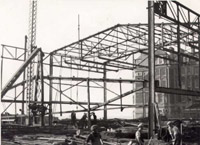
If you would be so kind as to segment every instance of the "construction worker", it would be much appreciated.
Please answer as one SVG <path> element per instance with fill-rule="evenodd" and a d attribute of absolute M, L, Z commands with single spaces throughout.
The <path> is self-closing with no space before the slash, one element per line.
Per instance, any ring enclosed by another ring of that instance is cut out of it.
<path fill-rule="evenodd" d="M 138 129 L 135 134 L 136 142 L 137 140 L 138 145 L 144 145 L 144 139 L 142 135 L 143 125 L 141 122 L 138 126 Z"/>
<path fill-rule="evenodd" d="M 75 127 L 77 127 L 76 122 L 76 114 L 73 110 L 72 112 L 71 115 L 71 124 Z"/>
<path fill-rule="evenodd" d="M 98 131 L 98 126 L 96 125 L 92 125 L 91 128 L 91 132 L 87 138 L 86 141 L 87 145 L 90 141 L 91 145 L 103 145 L 103 141 L 102 141 L 100 133 Z"/>
<path fill-rule="evenodd" d="M 168 123 L 167 121 L 168 130 L 170 135 L 172 139 L 172 145 L 180 145 L 181 139 L 181 134 L 177 126 L 173 125 L 173 124 L 170 120 Z"/>
<path fill-rule="evenodd" d="M 93 118 L 92 123 L 93 125 L 97 124 L 97 117 L 95 113 L 93 111 L 92 113 Z"/>
<path fill-rule="evenodd" d="M 87 124 L 87 114 L 85 112 L 80 120 L 79 124 L 82 129 L 86 128 Z"/>

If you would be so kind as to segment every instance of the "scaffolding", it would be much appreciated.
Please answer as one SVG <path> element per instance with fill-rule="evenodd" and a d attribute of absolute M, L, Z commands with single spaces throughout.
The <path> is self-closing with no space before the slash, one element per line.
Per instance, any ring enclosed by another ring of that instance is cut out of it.
<path fill-rule="evenodd" d="M 75 105 L 77 109 L 75 112 L 87 112 L 89 117 L 92 110 L 93 111 L 101 110 L 100 107 L 104 107 L 104 119 L 107 119 L 107 110 L 116 109 L 132 108 L 143 107 L 144 105 L 138 105 L 131 102 L 128 104 L 123 103 L 123 98 L 143 89 L 145 83 L 149 82 L 150 96 L 149 103 L 151 107 L 150 119 L 154 115 L 152 104 L 155 103 L 154 96 L 155 92 L 169 93 L 181 95 L 199 96 L 200 92 L 199 88 L 194 90 L 195 88 L 183 89 L 181 79 L 181 66 L 186 65 L 192 65 L 186 61 L 182 61 L 184 57 L 191 61 L 196 65 L 200 65 L 199 61 L 200 53 L 200 15 L 176 1 L 170 2 L 155 2 L 151 1 L 149 4 L 149 24 L 118 24 L 97 33 L 55 50 L 49 53 L 45 53 L 44 57 L 40 57 L 40 70 L 44 68 L 47 72 L 40 71 L 40 77 L 36 75 L 31 78 L 31 81 L 41 82 L 41 87 L 37 88 L 39 93 L 45 90 L 44 94 L 40 93 L 41 97 L 43 95 L 40 100 L 30 100 L 30 103 L 44 104 L 48 107 L 49 125 L 52 126 L 52 114 L 71 113 L 74 109 L 66 111 L 62 109 L 64 104 Z M 155 70 L 155 60 L 158 58 L 163 59 L 178 68 L 178 85 L 173 88 L 156 86 L 154 74 Z M 2 45 L 1 76 L 3 79 L 4 59 L 10 59 L 16 61 L 25 61 L 26 48 L 22 48 L 8 45 Z M 22 78 L 20 82 L 14 83 L 8 82 L 9 86 L 1 92 L 2 102 L 13 103 L 26 103 L 22 96 L 22 92 L 16 94 L 11 101 L 5 94 L 10 90 L 24 85 L 23 84 L 28 82 Z M 149 69 L 149 80 L 139 80 L 133 79 L 132 73 L 139 68 Z M 94 89 L 102 90 L 99 94 L 101 101 L 93 101 L 94 97 L 91 95 Z M 161 50 L 176 57 L 169 57 L 156 54 L 155 52 Z M 144 54 L 148 56 L 141 61 L 136 61 L 136 55 Z M 60 112 L 53 111 L 53 104 L 59 104 Z M 141 88 L 137 89 L 132 86 L 135 82 L 143 84 Z M 154 121 L 152 121 L 150 131 L 152 137 L 154 128 Z M 116 84 L 118 87 L 112 90 L 109 84 Z M 149 65 L 144 65 L 142 62 L 148 58 Z M 122 75 L 124 71 L 128 72 L 129 76 Z M 112 103 L 120 99 L 119 103 Z M 113 74 L 119 74 L 115 78 Z M 22 86 L 21 91 L 26 90 Z M 158 19 L 154 21 L 155 15 Z M 129 84 L 129 88 L 124 86 Z M 38 63 L 36 60 L 32 63 Z M 26 69 L 23 66 L 23 71 Z M 14 78 L 17 79 L 16 75 Z M 68 101 L 65 100 L 67 97 Z M 200 66 L 199 71 L 200 74 Z"/>

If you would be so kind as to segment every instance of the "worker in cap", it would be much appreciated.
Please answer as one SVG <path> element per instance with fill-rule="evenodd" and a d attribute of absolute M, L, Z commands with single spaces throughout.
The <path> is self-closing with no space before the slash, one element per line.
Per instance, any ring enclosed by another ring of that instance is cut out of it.
<path fill-rule="evenodd" d="M 135 134 L 136 142 L 137 140 L 138 145 L 144 145 L 144 139 L 142 133 L 143 127 L 143 123 L 139 123 L 141 124 L 138 124 L 138 129 Z"/>
<path fill-rule="evenodd" d="M 138 129 L 135 134 L 136 142 L 137 140 L 137 145 L 144 145 L 144 141 L 142 135 L 143 123 L 139 123 L 137 127 L 138 127 Z M 129 141 L 128 145 L 133 145 L 136 143 L 132 140 L 130 141 Z"/>
<path fill-rule="evenodd" d="M 98 131 L 98 126 L 96 125 L 92 125 L 91 128 L 91 132 L 87 138 L 86 141 L 87 144 L 90 142 L 91 145 L 103 145 L 103 141 L 102 141 L 100 133 Z"/>
<path fill-rule="evenodd" d="M 92 125 L 91 127 L 91 131 L 96 131 L 98 128 L 98 126 L 96 125 Z"/>
<path fill-rule="evenodd" d="M 181 139 L 181 134 L 177 126 L 173 125 L 173 124 L 170 120 L 168 123 L 167 121 L 168 130 L 172 140 L 172 144 L 175 145 L 180 145 Z"/>

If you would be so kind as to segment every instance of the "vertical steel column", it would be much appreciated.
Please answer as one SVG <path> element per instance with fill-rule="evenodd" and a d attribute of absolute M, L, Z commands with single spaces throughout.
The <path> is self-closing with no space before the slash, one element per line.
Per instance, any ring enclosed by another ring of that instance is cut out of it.
<path fill-rule="evenodd" d="M 161 44 L 164 49 L 164 32 L 163 28 L 164 26 L 162 21 L 161 28 Z"/>
<path fill-rule="evenodd" d="M 181 88 L 181 56 L 180 55 L 181 51 L 180 44 L 180 31 L 179 16 L 179 5 L 177 5 L 177 22 L 178 20 L 177 27 L 177 42 L 178 56 L 178 87 Z M 179 95 L 178 97 L 180 97 Z"/>
<path fill-rule="evenodd" d="M 40 72 L 41 86 L 41 106 L 45 105 L 44 104 L 44 86 L 43 71 L 43 55 L 44 55 L 42 51 L 40 51 L 40 70 L 41 68 Z M 45 125 L 44 120 L 44 115 L 46 114 L 41 113 L 41 126 L 44 126 Z"/>
<path fill-rule="evenodd" d="M 3 59 L 4 55 L 3 57 L 4 53 L 4 47 L 6 47 L 2 45 L 2 49 L 1 62 L 1 91 L 2 89 L 2 84 L 3 86 L 2 82 L 4 81 L 2 81 L 3 77 L 3 61 L 4 57 Z"/>
<path fill-rule="evenodd" d="M 62 94 L 61 81 L 61 74 L 60 76 L 59 83 L 59 87 L 60 91 L 59 89 L 60 95 L 60 116 L 62 116 L 62 105 L 61 102 L 62 104 L 62 100 L 61 97 L 62 99 Z"/>
<path fill-rule="evenodd" d="M 146 116 L 145 107 L 145 97 L 144 92 L 145 94 L 144 87 L 144 82 L 143 85 L 143 89 L 140 91 L 142 91 L 142 95 L 143 109 L 143 118 L 147 117 Z M 143 81 L 145 78 L 144 71 L 143 73 L 142 71 L 142 75 Z"/>
<path fill-rule="evenodd" d="M 133 62 L 133 66 L 134 68 L 135 61 L 134 52 L 132 56 L 132 62 L 133 60 L 132 64 Z M 135 79 L 135 71 L 133 69 L 132 75 L 132 79 Z M 135 93 L 133 93 L 133 104 L 135 104 L 135 97 L 136 97 Z M 135 83 L 132 84 L 132 88 L 134 91 L 135 87 Z"/>
<path fill-rule="evenodd" d="M 149 138 L 153 137 L 155 128 L 155 115 L 154 111 L 155 93 L 155 59 L 154 40 L 154 1 L 148 1 L 148 43 L 149 55 L 148 59 L 149 67 Z"/>
<path fill-rule="evenodd" d="M 22 109 L 21 114 L 24 114 L 24 106 L 25 92 L 25 82 L 22 87 L 23 88 L 22 97 L 22 102 L 23 100 L 22 105 Z M 24 51 L 24 63 L 26 60 L 27 46 L 27 41 L 28 37 L 26 36 L 25 37 Z M 23 80 L 26 80 L 26 71 L 24 71 L 23 74 Z"/>
<path fill-rule="evenodd" d="M 88 128 L 92 127 L 91 126 L 91 122 L 90 111 L 90 86 L 89 82 L 90 84 L 89 79 L 87 79 L 87 88 L 88 102 Z"/>
<path fill-rule="evenodd" d="M 52 126 L 52 92 L 53 94 L 52 85 L 52 79 L 50 79 L 49 82 L 49 126 Z M 49 75 L 50 77 L 53 76 L 53 56 L 54 55 L 50 54 L 49 69 Z"/>
<path fill-rule="evenodd" d="M 107 84 L 105 80 L 104 79 L 104 104 L 107 100 L 107 92 L 106 87 L 107 89 Z M 107 120 L 107 107 L 105 104 L 104 109 L 104 120 Z M 106 79 L 107 75 L 106 77 L 106 64 L 104 64 L 104 67 L 103 78 Z"/>
<path fill-rule="evenodd" d="M 123 104 L 122 100 L 122 96 L 120 99 L 120 105 L 121 111 L 123 111 L 122 102 Z M 122 93 L 122 85 L 120 80 L 120 96 Z M 121 79 L 121 78 L 120 77 L 120 79 Z"/>
<path fill-rule="evenodd" d="M 198 51 L 199 55 L 199 59 L 200 57 L 200 33 L 199 31 L 198 34 L 198 49 L 199 53 Z M 199 60 L 199 91 L 200 89 L 200 58 Z M 200 32 L 200 30 L 200 17 L 198 17 L 198 28 Z"/>
<path fill-rule="evenodd" d="M 14 97 L 15 105 L 15 121 L 17 118 L 16 119 L 17 116 L 17 102 L 16 104 L 17 93 L 16 86 L 15 88 L 15 99 Z"/>

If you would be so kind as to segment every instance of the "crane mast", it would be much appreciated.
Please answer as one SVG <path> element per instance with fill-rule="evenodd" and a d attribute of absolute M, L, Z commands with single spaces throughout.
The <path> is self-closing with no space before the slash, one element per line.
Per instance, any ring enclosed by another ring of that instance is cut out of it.
<path fill-rule="evenodd" d="M 37 0 L 30 0 L 29 16 L 29 20 L 28 37 L 27 50 L 28 56 L 28 58 L 31 54 L 36 48 L 36 29 L 37 11 Z M 29 117 L 29 124 L 31 124 L 30 120 L 30 110 L 28 106 L 33 99 L 34 85 L 34 80 L 33 82 L 34 74 L 34 60 L 32 60 L 29 65 L 27 69 L 27 89 L 26 93 L 27 107 L 27 113 Z"/>

